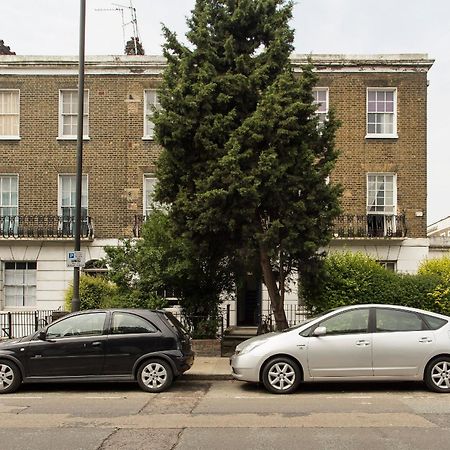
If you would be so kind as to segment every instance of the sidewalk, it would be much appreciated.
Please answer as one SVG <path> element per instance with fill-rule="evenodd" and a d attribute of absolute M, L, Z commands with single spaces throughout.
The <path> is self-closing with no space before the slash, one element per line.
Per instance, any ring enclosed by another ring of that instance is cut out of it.
<path fill-rule="evenodd" d="M 232 379 L 231 372 L 231 368 L 229 362 L 229 357 L 195 357 L 194 363 L 190 370 L 183 375 L 183 379 L 200 380 L 225 380 Z"/>

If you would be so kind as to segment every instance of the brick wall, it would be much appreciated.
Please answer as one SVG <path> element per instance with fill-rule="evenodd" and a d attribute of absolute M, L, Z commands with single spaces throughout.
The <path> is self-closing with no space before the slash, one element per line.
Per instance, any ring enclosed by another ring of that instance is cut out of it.
<path fill-rule="evenodd" d="M 337 147 L 342 151 L 331 181 L 341 182 L 344 187 L 342 202 L 345 212 L 364 215 L 366 211 L 366 172 L 392 172 L 397 174 L 397 195 L 398 213 L 406 213 L 409 237 L 426 237 L 426 72 L 397 71 L 389 72 L 334 72 L 320 73 L 319 86 L 329 87 L 330 106 L 335 109 L 342 126 L 337 133 Z M 144 89 L 155 88 L 158 83 L 158 75 L 110 75 L 106 74 L 86 75 L 85 88 L 89 90 L 89 141 L 84 141 L 83 172 L 88 175 L 89 190 L 88 211 L 94 222 L 96 238 L 131 237 L 134 215 L 143 213 L 143 174 L 154 172 L 160 149 L 153 141 L 143 140 Z M 20 127 L 20 141 L 0 141 L 0 173 L 19 173 L 19 214 L 58 214 L 58 175 L 72 173 L 76 171 L 76 141 L 58 140 L 59 89 L 77 89 L 77 77 L 62 75 L 2 75 L 0 70 L 0 88 L 20 89 L 21 106 Z M 366 139 L 366 87 L 397 87 L 397 120 L 398 139 Z M 415 217 L 420 210 L 422 217 Z"/>

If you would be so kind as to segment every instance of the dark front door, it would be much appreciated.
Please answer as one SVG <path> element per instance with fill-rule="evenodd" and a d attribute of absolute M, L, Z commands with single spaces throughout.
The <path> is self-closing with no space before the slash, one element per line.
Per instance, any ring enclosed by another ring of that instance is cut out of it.
<path fill-rule="evenodd" d="M 258 270 L 252 270 L 254 271 L 249 271 L 242 275 L 240 286 L 237 295 L 237 308 L 238 312 L 237 317 L 237 326 L 259 326 L 261 307 L 261 278 Z"/>

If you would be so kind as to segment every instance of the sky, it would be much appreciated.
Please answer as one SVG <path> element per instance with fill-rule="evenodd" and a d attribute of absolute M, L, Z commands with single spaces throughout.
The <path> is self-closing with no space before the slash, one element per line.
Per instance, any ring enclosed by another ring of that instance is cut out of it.
<path fill-rule="evenodd" d="M 428 95 L 428 224 L 450 215 L 450 148 L 446 134 L 450 119 L 449 109 L 450 95 L 450 0 L 297 0 L 291 25 L 295 31 L 295 53 L 349 54 L 408 53 L 427 53 L 435 62 L 428 75 L 429 82 Z M 77 55 L 79 38 L 79 0 L 0 0 L 0 38 L 19 55 Z M 131 19 L 128 0 L 86 0 L 86 55 L 104 55 L 123 54 L 123 21 L 125 25 L 126 40 L 132 36 Z M 136 10 L 139 34 L 147 55 L 161 55 L 162 36 L 161 27 L 162 22 L 182 39 L 187 29 L 186 20 L 194 6 L 196 0 L 131 0 Z"/>

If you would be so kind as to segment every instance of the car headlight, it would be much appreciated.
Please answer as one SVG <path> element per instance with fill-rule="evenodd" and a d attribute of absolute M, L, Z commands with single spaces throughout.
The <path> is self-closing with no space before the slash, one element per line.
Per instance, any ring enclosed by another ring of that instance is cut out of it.
<path fill-rule="evenodd" d="M 250 343 L 243 348 L 238 350 L 237 351 L 236 353 L 240 355 L 242 355 L 248 353 L 252 351 L 266 342 L 266 340 L 261 340 L 263 341 L 258 341 L 251 343 Z"/>

